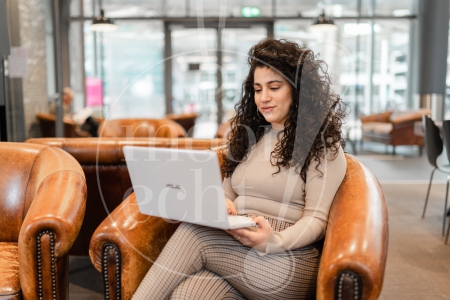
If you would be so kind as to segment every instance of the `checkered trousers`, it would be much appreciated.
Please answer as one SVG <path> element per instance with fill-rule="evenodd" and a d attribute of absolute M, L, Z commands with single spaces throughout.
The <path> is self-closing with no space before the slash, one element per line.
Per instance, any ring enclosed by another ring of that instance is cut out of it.
<path fill-rule="evenodd" d="M 222 230 L 186 223 L 182 223 L 166 245 L 158 258 L 144 278 L 132 299 L 136 300 L 141 299 L 242 299 L 314 299 L 317 275 L 320 259 L 319 250 L 313 245 L 279 254 L 272 254 L 261 256 L 255 251 L 243 245 L 229 234 Z"/>

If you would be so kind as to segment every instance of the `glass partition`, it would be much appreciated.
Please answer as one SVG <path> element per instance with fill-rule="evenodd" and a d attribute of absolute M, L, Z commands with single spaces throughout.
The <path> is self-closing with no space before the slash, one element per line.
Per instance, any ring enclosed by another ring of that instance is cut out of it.
<path fill-rule="evenodd" d="M 105 12 L 105 16 L 113 18 L 130 17 L 156 17 L 165 15 L 166 6 L 165 1 L 157 0 L 127 0 L 125 1 L 100 1 Z M 100 11 L 99 0 L 83 0 L 83 4 L 84 16 L 91 17 L 99 15 Z M 74 0 L 77 2 L 81 0 Z"/>
<path fill-rule="evenodd" d="M 407 15 L 415 14 L 415 6 L 418 1 L 414 0 L 400 0 L 394 1 L 384 0 L 382 1 L 376 1 L 376 7 L 375 12 L 377 15 L 394 16 L 399 17 Z"/>
<path fill-rule="evenodd" d="M 241 17 L 243 7 L 255 7 L 260 17 L 275 17 L 274 37 L 289 39 L 313 50 L 318 57 L 326 62 L 335 83 L 333 87 L 350 106 L 351 110 L 347 118 L 350 123 L 358 120 L 360 115 L 373 113 L 393 108 L 404 109 L 412 105 L 409 75 L 409 41 L 411 21 L 406 19 L 361 19 L 357 24 L 358 11 L 363 18 L 374 15 L 390 17 L 399 17 L 415 13 L 416 0 L 401 0 L 394 2 L 388 0 L 334 1 L 302 2 L 291 0 L 200 1 L 194 0 L 153 0 L 149 1 L 139 0 L 121 1 L 102 1 L 106 16 L 115 18 L 119 27 L 118 31 L 102 34 L 90 32 L 90 20 L 72 19 L 71 44 L 78 45 L 80 23 L 84 22 L 84 53 L 78 50 L 72 54 L 71 69 L 76 70 L 71 78 L 76 94 L 75 102 L 81 105 L 83 92 L 87 90 L 80 76 L 79 61 L 84 59 L 84 73 L 87 78 L 101 79 L 103 84 L 105 116 L 112 118 L 127 117 L 163 117 L 166 111 L 164 89 L 164 40 L 163 19 L 157 21 L 145 19 L 151 17 L 199 17 L 199 23 L 186 25 L 181 18 L 179 23 L 187 26 L 171 25 L 172 47 L 172 97 L 171 102 L 174 113 L 200 112 L 197 124 L 205 124 L 206 131 L 198 136 L 212 137 L 218 124 L 232 117 L 235 103 L 239 100 L 242 83 L 247 73 L 246 56 L 249 48 L 267 35 L 267 29 L 250 21 L 233 25 L 232 17 Z M 72 17 L 91 17 L 98 14 L 99 2 L 94 0 L 72 0 L 70 6 Z M 217 65 L 218 28 L 203 28 L 202 17 L 223 17 L 222 42 L 222 66 Z M 323 11 L 330 17 L 335 17 L 336 31 L 312 32 L 310 28 L 313 19 Z M 223 118 L 218 120 L 217 95 L 220 91 L 222 96 Z M 218 70 L 222 76 L 222 86 L 218 87 Z M 290 16 L 290 20 L 276 19 Z M 143 18 L 139 20 L 120 19 L 131 18 Z"/>
<path fill-rule="evenodd" d="M 95 33 L 89 30 L 90 22 L 86 22 L 85 31 L 85 60 L 86 78 L 96 78 L 103 80 L 103 117 L 114 119 L 119 118 L 159 118 L 165 115 L 163 60 L 164 37 L 161 21 L 119 21 L 118 31 L 105 33 Z"/>
<path fill-rule="evenodd" d="M 218 63 L 217 62 L 217 30 L 212 28 L 192 29 L 176 26 L 171 26 L 172 48 L 172 88 L 173 102 L 172 100 L 173 112 L 176 114 L 196 112 L 200 114 L 196 121 L 197 126 L 194 133 L 194 137 L 213 137 L 217 126 L 217 105 L 216 100 Z M 197 127 L 202 129 L 201 136 L 197 131 Z"/>
<path fill-rule="evenodd" d="M 275 38 L 287 38 L 313 50 L 318 58 L 323 59 L 327 64 L 334 83 L 333 88 L 349 106 L 350 110 L 347 116 L 347 125 L 350 129 L 358 126 L 360 116 L 392 109 L 406 109 L 408 105 L 407 92 L 409 88 L 408 83 L 408 66 L 409 32 L 410 20 L 362 21 L 356 24 L 356 20 L 339 20 L 335 22 L 337 29 L 333 31 L 327 31 L 311 32 L 310 26 L 311 22 L 307 20 L 289 21 L 279 21 L 275 23 Z M 351 138 L 358 138 L 359 133 L 353 130 Z"/>
<path fill-rule="evenodd" d="M 213 16 L 234 17 L 244 17 L 247 11 L 246 7 L 251 8 L 256 8 L 256 12 L 255 10 L 248 11 L 253 16 L 269 17 L 272 16 L 272 0 L 251 0 L 229 1 L 209 1 L 187 0 L 187 16 L 194 17 L 198 17 L 202 16 L 209 17 Z"/>
<path fill-rule="evenodd" d="M 408 20 L 399 20 L 397 21 L 377 21 L 374 25 L 375 33 L 373 83 L 374 87 L 373 91 L 372 112 L 379 112 L 392 109 L 407 109 L 407 98 L 406 100 L 408 86 L 407 82 L 408 74 L 409 24 Z"/>
<path fill-rule="evenodd" d="M 224 110 L 224 114 L 222 122 L 225 122 L 233 116 L 234 112 L 234 105 L 240 100 L 242 87 L 243 82 L 248 74 L 249 66 L 247 60 L 247 54 L 251 47 L 263 39 L 267 36 L 267 28 L 254 27 L 256 28 L 239 28 L 235 29 L 227 28 L 222 30 L 223 50 L 222 74 L 223 80 L 223 98 L 222 102 Z"/>

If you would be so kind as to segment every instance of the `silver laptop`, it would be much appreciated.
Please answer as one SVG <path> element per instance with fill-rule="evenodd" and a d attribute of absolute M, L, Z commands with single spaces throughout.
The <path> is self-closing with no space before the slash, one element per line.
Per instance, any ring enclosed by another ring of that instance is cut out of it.
<path fill-rule="evenodd" d="M 222 186 L 222 179 L 218 159 L 215 151 L 141 147 L 125 146 L 123 151 L 140 212 L 149 215 L 223 229 L 230 229 L 256 226 L 255 222 L 249 217 L 228 215 L 226 208 L 225 198 Z"/>

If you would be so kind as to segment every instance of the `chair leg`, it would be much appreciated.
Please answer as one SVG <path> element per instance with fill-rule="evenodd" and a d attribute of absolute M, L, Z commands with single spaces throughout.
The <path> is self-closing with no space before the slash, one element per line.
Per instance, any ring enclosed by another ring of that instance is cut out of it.
<path fill-rule="evenodd" d="M 447 211 L 448 193 L 450 177 L 450 174 L 447 178 L 446 193 L 444 208 L 443 219 L 442 236 L 444 236 L 445 228 L 446 219 Z"/>
<path fill-rule="evenodd" d="M 432 181 L 434 173 L 436 170 L 436 168 L 434 168 L 431 174 L 429 185 L 426 198 L 424 207 L 423 211 L 422 218 L 424 218 L 426 210 L 428 200 L 431 186 Z"/>
<path fill-rule="evenodd" d="M 446 236 L 445 241 L 445 245 L 447 245 L 450 231 L 450 223 L 449 221 L 447 228 Z"/>

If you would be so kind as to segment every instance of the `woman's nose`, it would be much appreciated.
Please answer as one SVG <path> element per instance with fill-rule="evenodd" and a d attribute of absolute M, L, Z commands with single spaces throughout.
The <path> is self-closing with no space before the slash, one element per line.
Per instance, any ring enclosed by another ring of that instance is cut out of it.
<path fill-rule="evenodd" d="M 267 102 L 268 100 L 269 102 L 271 98 L 268 90 L 263 90 L 261 96 L 261 101 Z"/>

